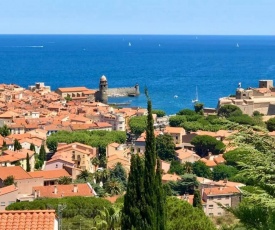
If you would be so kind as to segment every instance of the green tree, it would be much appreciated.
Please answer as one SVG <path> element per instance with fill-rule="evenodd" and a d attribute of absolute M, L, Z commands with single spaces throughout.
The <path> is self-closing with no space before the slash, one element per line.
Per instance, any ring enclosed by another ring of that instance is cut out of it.
<path fill-rule="evenodd" d="M 165 111 L 161 110 L 158 110 L 154 109 L 153 111 L 152 109 L 152 114 L 156 114 L 158 118 L 159 117 L 162 117 L 166 115 Z"/>
<path fill-rule="evenodd" d="M 110 209 L 105 208 L 102 210 L 100 210 L 98 214 L 95 218 L 95 225 L 96 229 L 109 230 L 121 229 L 119 228 L 121 217 L 121 211 L 119 207 L 117 206 L 113 206 L 109 208 Z"/>
<path fill-rule="evenodd" d="M 203 208 L 202 204 L 201 199 L 200 191 L 196 189 L 194 192 L 193 205 L 193 207 L 196 207 L 201 209 Z"/>
<path fill-rule="evenodd" d="M 26 171 L 28 172 L 32 171 L 31 170 L 30 160 L 29 153 L 27 153 L 26 160 Z"/>
<path fill-rule="evenodd" d="M 214 154 L 219 154 L 223 152 L 225 148 L 225 146 L 222 141 L 217 140 L 213 137 L 206 135 L 200 135 L 196 136 L 192 139 L 191 144 L 195 146 L 195 149 L 196 153 L 202 157 L 207 156 L 209 152 L 213 153 Z"/>
<path fill-rule="evenodd" d="M 67 176 L 62 176 L 64 177 L 60 177 L 58 180 L 58 184 L 60 184 L 67 185 L 72 183 L 72 179 L 71 178 Z"/>
<path fill-rule="evenodd" d="M 115 179 L 122 183 L 123 187 L 123 189 L 126 187 L 127 183 L 127 175 L 126 171 L 120 162 L 118 162 L 113 169 L 110 170 L 110 179 Z"/>
<path fill-rule="evenodd" d="M 146 128 L 146 116 L 134 116 L 136 117 L 132 117 L 129 121 L 129 125 L 131 132 L 135 134 L 136 136 L 140 136 L 140 134 L 144 132 Z"/>
<path fill-rule="evenodd" d="M 201 161 L 197 161 L 193 163 L 193 173 L 197 175 L 199 177 L 203 177 L 211 179 L 212 177 L 212 172 L 208 166 L 205 166 L 207 165 L 203 162 Z"/>
<path fill-rule="evenodd" d="M 122 217 L 122 229 L 135 229 L 139 230 L 144 229 L 152 230 L 156 229 L 161 230 L 166 229 L 165 206 L 165 196 L 161 181 L 161 174 L 160 163 L 156 164 L 156 147 L 153 123 L 154 124 L 152 113 L 152 105 L 146 90 L 147 100 L 147 105 L 148 114 L 147 118 L 146 139 L 144 166 L 144 170 L 138 172 L 137 169 L 142 167 L 139 156 L 133 157 L 128 183 L 127 190 L 124 201 L 124 207 Z"/>
<path fill-rule="evenodd" d="M 0 127 L 0 135 L 4 137 L 5 137 L 10 135 L 10 129 L 6 126 L 8 125 L 3 125 L 5 126 Z"/>
<path fill-rule="evenodd" d="M 46 153 L 44 145 L 41 145 L 38 158 L 40 158 L 38 159 L 42 162 L 42 166 L 43 164 L 46 159 Z"/>
<path fill-rule="evenodd" d="M 212 221 L 207 217 L 202 209 L 192 207 L 188 202 L 184 201 L 181 200 L 175 197 L 169 197 L 167 200 L 167 230 L 214 230 L 216 229 Z"/>
<path fill-rule="evenodd" d="M 31 143 L 30 148 L 30 150 L 35 152 L 35 147 L 33 143 Z"/>
<path fill-rule="evenodd" d="M 270 132 L 275 131 L 275 118 L 270 118 L 266 123 L 267 128 Z"/>
<path fill-rule="evenodd" d="M 174 181 L 170 182 L 169 181 L 170 188 L 171 186 L 172 194 L 175 195 L 183 195 L 188 193 L 189 194 L 194 194 L 194 189 L 198 187 L 198 183 L 194 174 L 185 174 L 181 176 L 181 179 L 175 182 Z"/>
<path fill-rule="evenodd" d="M 144 176 L 143 178 L 144 165 L 141 159 L 138 154 L 132 155 L 131 160 L 131 166 L 128 181 L 127 187 L 127 191 L 124 197 L 124 206 L 122 212 L 122 220 L 121 224 L 122 230 L 135 229 L 140 230 L 144 229 L 144 220 L 142 215 L 142 211 L 144 202 Z"/>
<path fill-rule="evenodd" d="M 195 103 L 194 108 L 195 112 L 199 114 L 203 115 L 203 110 L 204 104 L 202 103 L 197 103 L 199 102 Z"/>
<path fill-rule="evenodd" d="M 224 105 L 220 107 L 218 111 L 218 116 L 224 117 L 228 118 L 232 116 L 238 116 L 242 115 L 242 112 L 240 108 L 234 105 Z"/>
<path fill-rule="evenodd" d="M 217 181 L 220 180 L 225 179 L 229 179 L 234 176 L 238 173 L 238 170 L 235 168 L 234 167 L 222 164 L 218 165 L 213 168 L 213 180 Z"/>
<path fill-rule="evenodd" d="M 47 146 L 50 151 L 54 153 L 57 151 L 58 141 L 54 138 L 48 137 L 46 141 Z"/>
<path fill-rule="evenodd" d="M 90 175 L 90 173 L 86 170 L 85 170 L 81 171 L 81 172 L 77 177 L 77 179 L 84 179 L 82 180 L 87 181 L 87 180 Z"/>
<path fill-rule="evenodd" d="M 230 165 L 236 167 L 237 167 L 239 161 L 242 161 L 243 158 L 249 155 L 250 152 L 248 150 L 240 148 L 236 148 L 236 149 L 229 151 L 223 154 L 223 156 L 226 161 L 226 165 Z"/>
<path fill-rule="evenodd" d="M 180 127 L 185 121 L 186 123 L 186 117 L 182 115 L 177 115 L 175 116 L 171 116 L 169 119 L 169 123 L 171 127 Z"/>
<path fill-rule="evenodd" d="M 177 160 L 172 160 L 170 166 L 169 173 L 176 173 L 178 175 L 183 175 L 185 172 L 185 166 L 182 164 Z"/>
<path fill-rule="evenodd" d="M 105 183 L 104 188 L 105 186 L 105 191 L 112 196 L 121 194 L 123 191 L 123 184 L 117 179 L 113 178 L 109 180 Z"/>
<path fill-rule="evenodd" d="M 159 158 L 163 160 L 167 160 L 169 161 L 175 159 L 175 145 L 172 136 L 168 134 L 164 134 L 156 137 L 156 151 Z"/>
<path fill-rule="evenodd" d="M 177 114 L 177 115 L 181 115 L 192 116 L 196 115 L 196 112 L 190 109 L 184 109 L 180 110 Z"/>
<path fill-rule="evenodd" d="M 22 149 L 22 147 L 18 140 L 16 139 L 15 138 L 14 145 L 14 151 Z"/>
<path fill-rule="evenodd" d="M 11 185 L 15 183 L 14 180 L 14 176 L 11 175 L 9 176 L 5 179 L 4 178 L 3 183 L 4 187 L 7 186 Z"/>

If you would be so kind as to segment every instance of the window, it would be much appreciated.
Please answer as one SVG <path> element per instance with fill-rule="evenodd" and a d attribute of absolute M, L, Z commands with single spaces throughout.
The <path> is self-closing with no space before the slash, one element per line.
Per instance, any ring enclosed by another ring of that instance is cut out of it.
<path fill-rule="evenodd" d="M 229 199 L 229 196 L 225 196 L 225 199 Z"/>
<path fill-rule="evenodd" d="M 1 206 L 5 206 L 5 202 L 1 202 Z"/>
<path fill-rule="evenodd" d="M 209 205 L 208 207 L 209 209 L 213 209 L 213 205 Z"/>
<path fill-rule="evenodd" d="M 221 200 L 221 196 L 219 196 L 218 195 L 217 200 Z"/>
<path fill-rule="evenodd" d="M 58 164 L 57 163 L 55 167 L 58 168 Z"/>
<path fill-rule="evenodd" d="M 209 216 L 213 216 L 213 213 L 209 213 Z"/>
<path fill-rule="evenodd" d="M 213 200 L 213 197 L 208 197 L 209 200 Z"/>
<path fill-rule="evenodd" d="M 219 211 L 218 215 L 221 216 L 221 213 Z"/>

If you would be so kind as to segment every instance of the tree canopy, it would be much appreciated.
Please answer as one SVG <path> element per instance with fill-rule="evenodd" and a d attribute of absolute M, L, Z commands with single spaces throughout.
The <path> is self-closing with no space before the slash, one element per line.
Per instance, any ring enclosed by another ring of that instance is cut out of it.
<path fill-rule="evenodd" d="M 156 149 L 158 157 L 162 160 L 167 160 L 169 161 L 175 159 L 175 145 L 172 136 L 168 134 L 164 134 L 156 137 Z"/>
<path fill-rule="evenodd" d="M 232 116 L 238 116 L 242 115 L 242 112 L 240 108 L 234 105 L 224 105 L 220 107 L 218 111 L 218 116 L 224 117 L 228 118 Z"/>
<path fill-rule="evenodd" d="M 129 125 L 131 132 L 135 134 L 137 136 L 138 136 L 145 131 L 147 122 L 146 117 L 147 116 L 134 116 L 136 117 L 132 117 L 129 121 Z"/>
<path fill-rule="evenodd" d="M 223 152 L 225 148 L 225 145 L 220 141 L 213 137 L 206 135 L 199 135 L 197 136 L 196 136 L 192 139 L 191 144 L 195 146 L 195 149 L 196 153 L 202 157 L 207 156 L 210 151 L 213 154 L 219 154 Z"/>
<path fill-rule="evenodd" d="M 266 123 L 267 128 L 270 132 L 275 131 L 275 118 L 270 118 Z"/>
<path fill-rule="evenodd" d="M 152 114 L 156 114 L 158 118 L 159 117 L 162 117 L 166 115 L 165 111 L 161 110 L 153 109 L 152 112 Z"/>
<path fill-rule="evenodd" d="M 211 179 L 212 177 L 212 172 L 208 166 L 205 166 L 207 165 L 203 162 L 201 161 L 197 161 L 193 163 L 193 173 L 200 177 L 203 177 Z"/>

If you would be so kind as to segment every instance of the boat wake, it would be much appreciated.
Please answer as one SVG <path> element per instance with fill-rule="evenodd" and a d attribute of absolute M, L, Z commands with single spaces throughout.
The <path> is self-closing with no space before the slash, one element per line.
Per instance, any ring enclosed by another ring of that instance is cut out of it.
<path fill-rule="evenodd" d="M 44 48 L 44 46 L 6 46 L 4 47 L 13 48 Z"/>

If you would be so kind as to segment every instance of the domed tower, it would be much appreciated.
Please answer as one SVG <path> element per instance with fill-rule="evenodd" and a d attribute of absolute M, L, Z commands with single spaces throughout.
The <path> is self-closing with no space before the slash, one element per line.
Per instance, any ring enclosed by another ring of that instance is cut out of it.
<path fill-rule="evenodd" d="M 100 78 L 99 91 L 99 101 L 106 104 L 108 103 L 108 93 L 107 95 L 108 85 L 107 79 L 104 75 Z"/>

